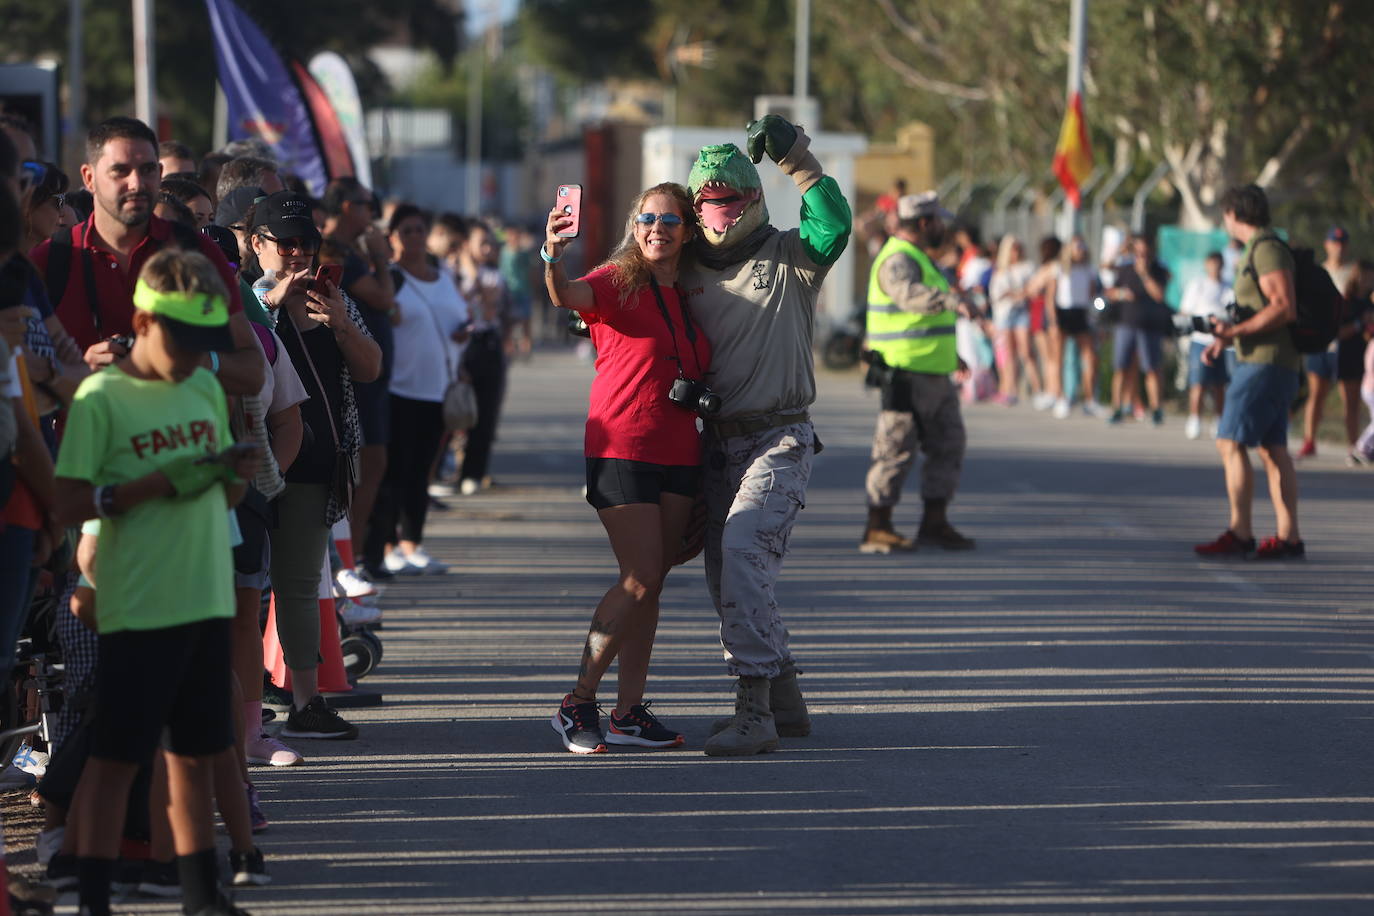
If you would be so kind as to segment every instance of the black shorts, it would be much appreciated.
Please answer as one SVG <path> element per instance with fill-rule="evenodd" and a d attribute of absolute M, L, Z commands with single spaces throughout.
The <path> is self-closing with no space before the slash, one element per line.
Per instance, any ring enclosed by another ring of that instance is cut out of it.
<path fill-rule="evenodd" d="M 149 762 L 159 744 L 180 756 L 207 757 L 234 745 L 231 711 L 230 619 L 220 618 L 160 629 L 123 631 L 100 636 L 94 716 L 92 724 L 91 757 L 143 764 Z"/>
<path fill-rule="evenodd" d="M 695 498 L 701 490 L 701 466 L 670 466 L 617 458 L 586 458 L 587 501 L 597 510 L 623 505 L 648 503 L 659 504 L 662 492 Z"/>
<path fill-rule="evenodd" d="M 1055 307 L 1056 319 L 1060 332 L 1065 335 L 1070 336 L 1085 334 L 1090 332 L 1087 309 L 1078 307 L 1066 308 Z"/>
<path fill-rule="evenodd" d="M 389 444 L 390 415 L 389 396 L 389 383 L 385 381 L 376 381 L 368 383 L 354 383 L 355 398 L 363 446 L 384 446 Z"/>
<path fill-rule="evenodd" d="M 1345 381 L 1358 381 L 1362 379 L 1364 374 L 1364 355 L 1366 343 L 1362 335 L 1358 335 L 1354 337 L 1339 341 L 1337 347 L 1337 379 Z"/>

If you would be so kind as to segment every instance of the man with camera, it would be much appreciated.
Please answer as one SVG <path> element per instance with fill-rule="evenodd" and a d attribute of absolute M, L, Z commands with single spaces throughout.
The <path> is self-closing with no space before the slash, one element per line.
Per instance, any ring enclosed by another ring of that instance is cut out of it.
<path fill-rule="evenodd" d="M 1296 473 L 1287 446 L 1289 407 L 1298 389 L 1302 360 L 1287 327 L 1297 319 L 1294 258 L 1288 247 L 1272 230 L 1267 195 L 1256 185 L 1229 189 L 1220 201 L 1226 233 L 1245 246 L 1237 266 L 1234 284 L 1237 323 L 1213 319 L 1214 342 L 1203 352 L 1203 361 L 1210 366 L 1223 359 L 1224 349 L 1234 341 L 1238 357 L 1218 428 L 1217 447 L 1223 462 L 1231 517 L 1228 529 L 1214 541 L 1194 546 L 1200 556 L 1281 560 L 1303 558 L 1306 552 L 1298 531 Z M 1264 465 L 1277 524 L 1277 534 L 1257 544 L 1252 529 L 1253 472 L 1247 449 L 1257 447 Z"/>
<path fill-rule="evenodd" d="M 952 550 L 973 549 L 975 541 L 960 534 L 947 520 L 947 507 L 958 485 L 967 440 L 955 386 L 949 377 L 959 368 L 955 332 L 957 317 L 968 310 L 930 258 L 943 241 L 950 213 L 941 206 L 934 190 L 902 197 L 897 201 L 897 229 L 880 251 L 871 268 L 867 320 L 869 385 L 880 388 L 882 398 L 866 483 L 869 516 L 859 548 L 862 553 L 883 554 L 914 551 L 921 544 Z M 923 515 L 915 541 L 895 531 L 891 517 L 919 448 L 925 455 L 922 476 Z"/>

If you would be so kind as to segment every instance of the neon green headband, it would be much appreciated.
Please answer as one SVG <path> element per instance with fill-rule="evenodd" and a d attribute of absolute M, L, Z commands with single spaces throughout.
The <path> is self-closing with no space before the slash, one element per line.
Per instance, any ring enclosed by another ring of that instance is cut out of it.
<path fill-rule="evenodd" d="M 228 324 L 229 317 L 227 305 L 223 297 L 205 293 L 161 292 L 154 290 L 141 278 L 137 283 L 133 298 L 133 304 L 137 309 L 199 327 L 222 327 Z"/>

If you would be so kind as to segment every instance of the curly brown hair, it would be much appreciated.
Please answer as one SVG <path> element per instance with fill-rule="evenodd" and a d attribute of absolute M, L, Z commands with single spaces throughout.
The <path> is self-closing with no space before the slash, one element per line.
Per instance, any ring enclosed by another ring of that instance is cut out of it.
<path fill-rule="evenodd" d="M 143 266 L 140 277 L 152 290 L 159 292 L 174 292 L 207 294 L 229 300 L 228 292 L 218 270 L 203 253 L 168 247 L 156 252 Z"/>
<path fill-rule="evenodd" d="M 655 195 L 665 195 L 674 198 L 686 229 L 681 258 L 689 257 L 690 248 L 688 244 L 699 229 L 691 193 L 683 185 L 673 182 L 663 182 L 644 190 L 634 201 L 627 216 L 624 237 L 601 267 L 611 267 L 610 279 L 620 292 L 621 307 L 633 307 L 631 297 L 649 284 L 650 270 L 635 237 L 636 220 L 646 200 Z"/>

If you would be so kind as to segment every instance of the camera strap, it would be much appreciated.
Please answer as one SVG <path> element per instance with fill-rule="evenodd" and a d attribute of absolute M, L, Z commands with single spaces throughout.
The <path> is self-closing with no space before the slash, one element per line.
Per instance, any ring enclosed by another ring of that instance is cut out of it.
<path fill-rule="evenodd" d="M 674 358 L 678 365 L 680 377 L 686 377 L 677 342 L 675 327 L 656 278 L 650 275 L 649 282 L 660 312 L 668 329 L 674 350 Z M 699 377 L 704 375 L 699 354 L 696 349 L 697 334 L 685 298 L 679 290 L 675 287 L 682 312 L 684 324 L 684 331 L 691 346 Z"/>

